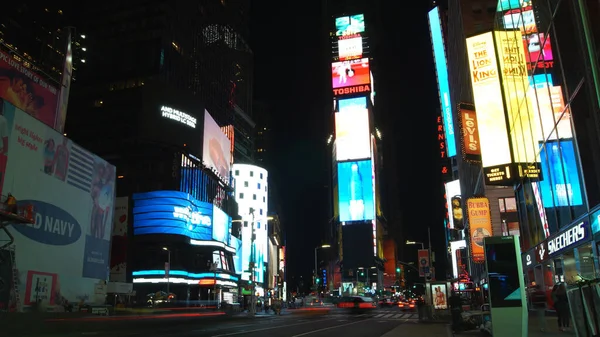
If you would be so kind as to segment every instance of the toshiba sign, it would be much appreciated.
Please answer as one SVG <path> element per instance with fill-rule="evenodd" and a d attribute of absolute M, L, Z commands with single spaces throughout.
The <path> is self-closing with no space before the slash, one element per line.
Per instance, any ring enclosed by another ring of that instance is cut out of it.
<path fill-rule="evenodd" d="M 364 85 L 359 85 L 341 88 L 334 88 L 333 91 L 334 96 L 348 95 L 352 94 L 367 93 L 371 91 L 370 86 L 371 85 L 366 84 Z"/>
<path fill-rule="evenodd" d="M 552 256 L 562 252 L 565 250 L 585 241 L 590 238 L 589 230 L 587 221 L 582 221 L 575 225 L 547 240 L 548 255 Z"/>

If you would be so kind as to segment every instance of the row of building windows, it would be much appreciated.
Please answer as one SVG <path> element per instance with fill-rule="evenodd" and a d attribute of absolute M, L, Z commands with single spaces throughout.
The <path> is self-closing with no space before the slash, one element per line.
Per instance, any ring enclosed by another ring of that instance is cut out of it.
<path fill-rule="evenodd" d="M 244 199 L 244 193 L 239 193 L 238 199 Z M 257 200 L 257 196 L 258 195 L 254 194 L 253 193 L 252 200 Z M 266 198 L 264 195 L 262 198 L 263 203 L 264 202 L 266 202 Z"/>
<path fill-rule="evenodd" d="M 240 172 L 239 170 L 235 170 L 234 175 L 236 176 L 240 176 Z M 250 177 L 254 177 L 254 171 L 250 171 L 249 174 Z M 259 179 L 263 179 L 263 173 L 259 173 Z M 246 186 L 247 188 L 247 185 Z"/>

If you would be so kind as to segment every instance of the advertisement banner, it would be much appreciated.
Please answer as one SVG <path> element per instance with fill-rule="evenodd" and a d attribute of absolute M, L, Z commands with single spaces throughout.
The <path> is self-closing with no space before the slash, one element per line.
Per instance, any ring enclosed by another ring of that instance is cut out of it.
<path fill-rule="evenodd" d="M 493 167 L 512 163 L 511 153 L 505 117 L 499 73 L 492 32 L 482 34 L 466 39 L 468 57 L 470 66 L 471 81 L 476 109 L 478 112 L 476 117 L 481 145 L 482 167 Z"/>
<path fill-rule="evenodd" d="M 365 32 L 365 25 L 364 14 L 356 14 L 358 15 L 353 15 L 335 18 L 335 22 L 336 36 L 341 36 L 352 35 Z"/>
<path fill-rule="evenodd" d="M 338 41 L 338 56 L 340 61 L 348 60 L 352 59 L 361 58 L 363 53 L 363 41 L 362 36 L 356 35 L 354 36 L 341 37 Z"/>
<path fill-rule="evenodd" d="M 498 55 L 498 62 L 509 124 L 508 127 L 510 134 L 513 152 L 513 161 L 519 163 L 525 163 L 529 164 L 539 162 L 537 141 L 538 129 L 533 114 L 533 109 L 527 92 L 529 91 L 529 80 L 522 40 L 522 34 L 518 31 L 494 31 L 495 37 L 496 48 Z"/>
<path fill-rule="evenodd" d="M 465 103 L 459 103 L 459 118 L 461 122 L 462 147 L 463 157 L 464 160 L 474 163 L 481 163 L 481 152 L 479 135 L 479 131 L 477 123 L 475 109 L 473 105 Z"/>
<path fill-rule="evenodd" d="M 0 51 L 0 98 L 13 105 L 20 110 L 25 112 L 39 120 L 51 128 L 55 128 L 58 94 L 57 88 L 48 84 L 42 77 L 35 73 L 29 68 L 24 66 L 22 62 L 18 61 L 10 55 L 4 52 Z"/>
<path fill-rule="evenodd" d="M 531 86 L 529 96 L 537 98 L 537 104 L 532 104 L 534 109 L 535 123 L 542 126 L 538 130 L 537 141 L 552 140 L 569 138 L 573 138 L 571 123 L 571 113 L 569 108 L 565 109 L 565 104 L 561 86 L 554 86 L 550 83 L 546 82 L 540 83 L 536 81 L 535 87 Z"/>
<path fill-rule="evenodd" d="M 559 141 L 548 141 L 541 149 L 540 157 L 544 158 L 541 164 L 542 170 L 546 178 L 538 183 L 541 190 L 542 204 L 547 208 L 566 206 L 579 206 L 583 204 L 583 197 L 582 188 L 579 176 L 579 172 L 573 140 L 563 139 Z"/>
<path fill-rule="evenodd" d="M 109 280 L 112 282 L 127 282 L 127 244 L 129 215 L 129 197 L 120 197 L 115 199 L 115 206 L 111 248 L 110 263 L 110 276 Z"/>
<path fill-rule="evenodd" d="M 209 168 L 216 172 L 226 184 L 229 184 L 230 176 L 231 152 L 230 153 L 231 142 L 227 136 L 212 117 L 209 112 L 205 110 L 204 119 L 203 156 L 203 163 Z"/>
<path fill-rule="evenodd" d="M 472 258 L 475 263 L 483 263 L 485 258 L 484 243 L 484 238 L 487 237 L 492 236 L 492 229 L 489 199 L 485 197 L 467 198 L 467 209 L 470 233 L 471 249 Z"/>
<path fill-rule="evenodd" d="M 372 167 L 371 160 L 342 162 L 337 164 L 339 209 L 340 217 L 339 221 L 343 222 L 352 221 L 362 221 L 373 220 L 375 217 L 375 211 L 373 187 Z"/>
<path fill-rule="evenodd" d="M 74 30 L 73 28 L 66 28 L 66 53 L 63 68 L 59 99 L 56 116 L 55 129 L 60 133 L 64 132 L 64 127 L 66 120 L 67 111 L 73 70 L 72 43 L 72 34 Z"/>
<path fill-rule="evenodd" d="M 243 270 L 242 265 L 243 267 L 242 250 L 242 240 L 234 236 L 231 236 L 230 238 L 231 246 L 236 249 L 235 250 L 236 252 L 233 258 L 235 270 L 235 273 L 239 275 L 242 274 Z"/>
<path fill-rule="evenodd" d="M 445 190 L 446 202 L 448 206 L 453 205 L 452 200 L 455 196 L 461 197 L 461 191 L 460 180 L 457 179 L 446 183 L 445 186 Z M 453 214 L 450 215 L 448 219 L 448 229 L 455 229 L 454 216 L 454 207 L 452 207 Z"/>
<path fill-rule="evenodd" d="M 369 58 L 364 58 L 362 59 L 338 62 L 332 63 L 332 88 L 336 89 L 341 88 L 355 86 L 366 85 L 370 84 Z"/>
<path fill-rule="evenodd" d="M 432 302 L 431 302 L 436 310 L 444 310 L 448 309 L 447 299 L 448 299 L 446 283 L 430 283 L 431 291 L 430 291 L 432 298 Z"/>
<path fill-rule="evenodd" d="M 457 154 L 452 111 L 452 105 L 450 97 L 449 81 L 445 48 L 440 16 L 438 7 L 434 7 L 428 14 L 428 21 L 430 30 L 432 46 L 438 86 L 439 92 L 440 104 L 444 126 L 447 149 L 446 149 L 448 157 L 452 157 Z"/>
<path fill-rule="evenodd" d="M 429 250 L 427 249 L 421 249 L 419 250 L 418 251 L 418 257 L 419 275 L 420 277 L 424 277 L 428 274 L 430 273 L 430 257 Z"/>
<path fill-rule="evenodd" d="M 337 161 L 342 161 L 356 159 L 363 159 L 371 157 L 371 137 L 369 129 L 369 115 L 367 109 L 359 110 L 354 110 L 335 113 L 336 158 Z"/>
<path fill-rule="evenodd" d="M 216 206 L 213 205 L 212 235 L 212 239 L 216 241 L 225 243 L 227 245 L 231 244 L 229 240 L 231 232 L 232 218 L 223 211 Z"/>
<path fill-rule="evenodd" d="M 27 280 L 28 284 L 21 284 L 21 289 L 31 293 L 31 297 L 25 297 L 25 305 L 36 299 L 47 305 L 54 305 L 64 298 L 72 302 L 90 300 L 89 294 L 94 294 L 94 287 L 98 280 L 107 280 L 109 275 L 109 253 L 114 209 L 115 167 L 77 145 L 51 128 L 11 104 L 4 103 L 0 123 L 4 127 L 5 142 L 8 146 L 2 154 L 4 167 L 0 169 L 4 174 L 1 195 L 13 194 L 19 205 L 33 205 L 35 223 L 27 225 L 14 225 L 8 229 L 13 233 L 18 250 L 16 256 L 22 282 Z M 43 287 L 35 284 L 43 282 Z"/>
<path fill-rule="evenodd" d="M 338 112 L 357 111 L 355 110 L 362 111 L 366 109 L 367 109 L 367 98 L 365 97 L 357 97 L 355 98 L 340 99 L 336 102 L 338 102 Z"/>

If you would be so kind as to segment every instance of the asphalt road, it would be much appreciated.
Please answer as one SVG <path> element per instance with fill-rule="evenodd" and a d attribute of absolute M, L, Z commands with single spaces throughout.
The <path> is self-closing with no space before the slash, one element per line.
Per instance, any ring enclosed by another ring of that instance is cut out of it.
<path fill-rule="evenodd" d="M 211 315 L 160 315 L 141 317 L 117 317 L 81 319 L 77 320 L 65 319 L 47 320 L 26 326 L 14 327 L 8 330 L 11 337 L 145 337 L 220 337 L 235 336 L 262 337 L 266 335 L 270 337 L 320 337 L 324 336 L 347 337 L 379 337 L 402 325 L 409 327 L 411 331 L 424 329 L 422 335 L 427 335 L 427 326 L 419 324 L 415 314 L 393 308 L 377 310 L 367 313 L 353 314 L 339 311 L 323 312 L 307 312 L 295 311 L 290 314 L 279 316 L 228 316 L 215 314 Z"/>

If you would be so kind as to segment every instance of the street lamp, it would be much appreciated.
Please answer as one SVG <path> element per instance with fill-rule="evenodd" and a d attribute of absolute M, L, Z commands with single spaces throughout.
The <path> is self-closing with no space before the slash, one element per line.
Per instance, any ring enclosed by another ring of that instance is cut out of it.
<path fill-rule="evenodd" d="M 406 240 L 406 244 L 409 245 L 421 245 L 421 249 L 424 250 L 424 244 L 422 242 L 418 242 L 414 241 Z"/>
<path fill-rule="evenodd" d="M 171 300 L 170 299 L 170 273 L 171 255 L 171 251 L 166 247 L 161 248 L 168 253 L 167 268 L 165 268 L 165 272 L 167 277 L 167 301 Z"/>
<path fill-rule="evenodd" d="M 329 248 L 332 246 L 328 244 L 324 244 L 322 245 L 314 248 L 314 270 L 315 290 L 318 290 L 318 286 L 316 281 L 317 279 L 317 264 L 318 266 L 317 259 L 318 261 L 317 254 L 318 249 L 324 249 Z"/>

